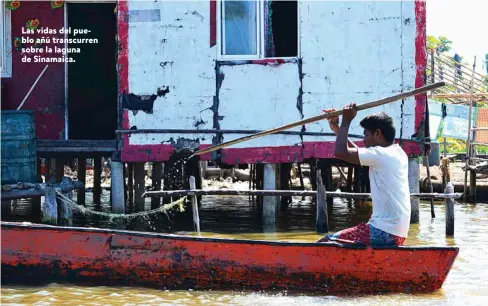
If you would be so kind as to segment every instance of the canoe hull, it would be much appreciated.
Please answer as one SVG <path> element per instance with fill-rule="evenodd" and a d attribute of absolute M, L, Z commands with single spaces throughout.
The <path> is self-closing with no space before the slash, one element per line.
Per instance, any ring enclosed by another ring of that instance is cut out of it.
<path fill-rule="evenodd" d="M 333 293 L 430 292 L 440 289 L 458 253 L 459 248 L 410 247 L 390 248 L 350 247 L 333 244 L 278 242 L 190 237 L 174 235 L 99 229 L 57 227 L 44 225 L 2 223 L 2 283 L 27 283 L 33 281 L 65 281 L 88 284 L 142 286 L 165 289 L 226 290 L 279 290 Z"/>

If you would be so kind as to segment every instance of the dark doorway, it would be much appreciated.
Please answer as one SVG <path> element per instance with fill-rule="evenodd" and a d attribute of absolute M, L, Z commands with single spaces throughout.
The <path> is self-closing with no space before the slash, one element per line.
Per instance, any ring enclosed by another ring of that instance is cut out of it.
<path fill-rule="evenodd" d="M 298 54 L 298 6 L 297 1 L 272 1 L 271 4 L 272 15 L 270 16 L 275 49 L 273 57 L 296 57 Z"/>
<path fill-rule="evenodd" d="M 69 53 L 76 62 L 68 63 L 68 115 L 69 139 L 102 140 L 115 139 L 115 131 L 117 127 L 117 83 L 116 60 L 116 43 L 117 23 L 114 11 L 116 3 L 95 3 L 91 4 L 69 3 L 67 7 L 67 15 L 68 25 L 72 30 L 68 38 L 89 38 L 98 39 L 98 43 L 69 44 L 67 48 L 81 48 L 81 53 Z M 74 36 L 73 29 L 86 29 L 91 31 L 87 34 Z"/>

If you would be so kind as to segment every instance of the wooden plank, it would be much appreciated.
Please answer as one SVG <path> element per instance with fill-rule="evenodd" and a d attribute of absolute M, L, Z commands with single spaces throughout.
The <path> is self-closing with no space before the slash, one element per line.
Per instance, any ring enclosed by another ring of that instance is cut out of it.
<path fill-rule="evenodd" d="M 51 187 L 59 189 L 63 193 L 65 193 L 75 189 L 79 189 L 83 187 L 82 183 L 78 181 L 73 181 L 69 178 L 65 176 L 63 182 L 54 183 L 54 184 L 48 183 L 50 184 L 43 183 L 33 184 L 31 183 L 27 184 L 21 188 L 16 188 L 17 185 L 6 185 L 2 186 L 1 199 L 4 200 L 11 200 L 16 199 L 37 197 L 44 196 L 46 188 Z"/>
<path fill-rule="evenodd" d="M 316 197 L 316 191 L 284 190 L 232 190 L 228 189 L 226 190 L 222 189 L 216 190 L 198 190 L 172 190 L 152 191 L 148 191 L 143 194 L 144 197 L 178 197 L 190 195 L 222 195 L 245 196 L 250 194 L 260 196 L 305 196 Z M 411 198 L 421 198 L 425 199 L 432 198 L 450 198 L 457 199 L 462 197 L 463 193 L 454 193 L 450 194 L 438 193 L 411 193 Z M 335 197 L 349 199 L 370 199 L 371 195 L 370 193 L 357 193 L 335 192 L 327 192 L 327 197 Z"/>
<path fill-rule="evenodd" d="M 111 148 L 115 149 L 116 145 L 116 140 L 36 140 L 36 146 L 41 148 L 56 147 L 70 147 L 77 148 L 75 147 L 81 148 L 85 147 L 86 148 L 90 147 L 97 148 L 97 147 L 102 148 L 107 148 L 105 149 Z"/>

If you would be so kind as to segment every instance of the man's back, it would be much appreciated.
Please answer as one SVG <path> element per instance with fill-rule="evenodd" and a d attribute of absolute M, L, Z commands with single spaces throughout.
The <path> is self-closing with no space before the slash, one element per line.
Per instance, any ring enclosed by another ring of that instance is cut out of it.
<path fill-rule="evenodd" d="M 407 237 L 410 223 L 410 215 L 411 211 L 409 186 L 408 181 L 408 157 L 398 144 L 394 144 L 387 147 L 376 146 L 368 148 L 359 148 L 358 152 L 361 165 L 370 167 L 369 173 L 371 189 L 371 195 L 373 203 L 373 213 L 368 223 L 376 228 L 397 236 L 403 237 Z"/>

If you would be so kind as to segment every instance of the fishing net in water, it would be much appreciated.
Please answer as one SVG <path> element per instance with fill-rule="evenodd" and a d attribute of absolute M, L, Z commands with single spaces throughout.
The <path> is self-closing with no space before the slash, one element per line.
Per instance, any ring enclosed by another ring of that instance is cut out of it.
<path fill-rule="evenodd" d="M 147 211 L 138 212 L 129 214 L 121 214 L 96 211 L 83 206 L 79 205 L 67 196 L 63 194 L 60 190 L 56 190 L 56 193 L 66 206 L 68 208 L 72 210 L 74 209 L 77 210 L 84 215 L 95 215 L 104 217 L 108 218 L 111 223 L 115 219 L 121 219 L 130 220 L 139 217 L 147 217 L 151 215 L 162 213 L 166 214 L 168 217 L 168 211 L 176 207 L 179 207 L 180 212 L 184 212 L 184 207 L 183 205 L 187 198 L 187 196 L 182 197 L 182 198 L 172 202 L 164 205 L 158 208 Z"/>

